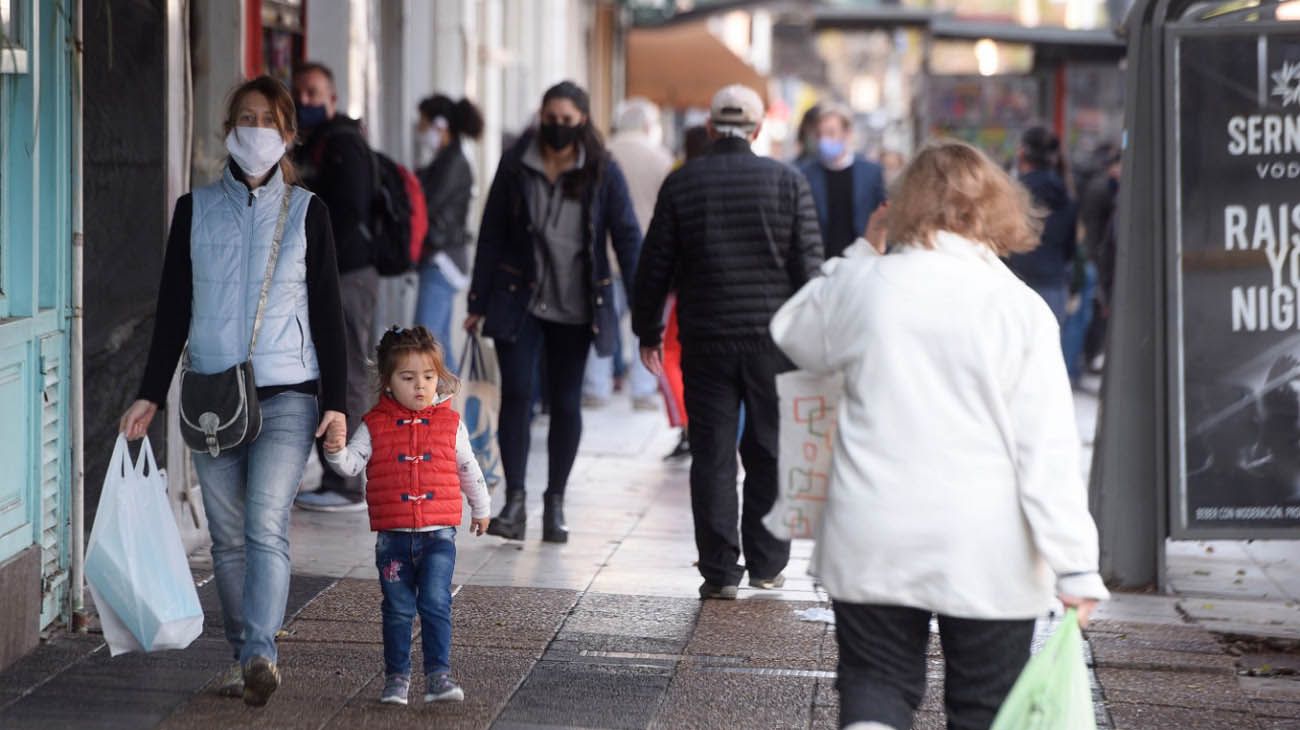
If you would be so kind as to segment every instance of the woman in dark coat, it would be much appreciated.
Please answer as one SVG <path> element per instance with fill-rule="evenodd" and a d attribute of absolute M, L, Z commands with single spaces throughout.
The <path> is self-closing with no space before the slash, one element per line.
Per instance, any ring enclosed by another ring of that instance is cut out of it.
<path fill-rule="evenodd" d="M 526 133 L 501 160 L 485 206 L 476 254 L 465 327 L 472 332 L 482 324 L 484 335 L 494 338 L 503 382 L 498 435 L 506 487 L 506 504 L 488 528 L 488 533 L 516 541 L 525 538 L 525 482 L 529 444 L 529 414 L 539 359 L 544 356 L 545 387 L 550 403 L 548 482 L 544 496 L 543 541 L 567 542 L 567 533 L 562 510 L 566 485 L 582 433 L 581 386 L 588 349 L 594 344 L 599 355 L 612 355 L 619 320 L 614 305 L 607 241 L 612 243 L 624 278 L 633 281 L 642 238 L 624 177 L 591 123 L 589 94 L 569 81 L 550 88 L 542 99 L 537 128 Z"/>

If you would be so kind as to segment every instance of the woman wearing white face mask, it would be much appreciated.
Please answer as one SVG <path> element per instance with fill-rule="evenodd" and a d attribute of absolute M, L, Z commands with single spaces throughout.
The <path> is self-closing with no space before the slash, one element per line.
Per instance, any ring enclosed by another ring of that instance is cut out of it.
<path fill-rule="evenodd" d="M 416 321 L 430 330 L 444 347 L 446 363 L 454 373 L 458 367 L 450 342 L 452 308 L 456 292 L 466 287 L 469 272 L 467 220 L 473 182 L 473 173 L 461 146 L 462 138 L 479 139 L 484 123 L 478 108 L 466 98 L 456 102 L 440 94 L 425 99 L 419 105 L 420 120 L 418 129 L 423 146 L 433 152 L 431 164 L 417 171 L 426 199 L 429 227 L 420 262 L 420 284 Z"/>
<path fill-rule="evenodd" d="M 212 455 L 193 452 L 212 540 L 212 557 L 227 639 L 237 662 L 222 681 L 220 693 L 262 706 L 279 685 L 275 636 L 284 618 L 290 574 L 288 543 L 289 514 L 313 441 L 336 422 L 345 421 L 346 369 L 343 321 L 334 244 L 327 209 L 313 194 L 296 185 L 292 165 L 284 154 L 296 135 L 294 101 L 282 83 L 266 75 L 240 85 L 231 94 L 224 126 L 230 159 L 219 180 L 181 197 L 176 205 L 166 250 L 151 348 L 138 398 L 121 418 L 120 430 L 133 440 L 144 435 L 165 396 L 186 340 L 190 370 L 215 374 L 246 360 L 259 308 L 262 314 L 252 358 L 262 418 L 261 432 L 253 442 Z M 280 243 L 264 303 L 258 306 L 277 233 Z"/>

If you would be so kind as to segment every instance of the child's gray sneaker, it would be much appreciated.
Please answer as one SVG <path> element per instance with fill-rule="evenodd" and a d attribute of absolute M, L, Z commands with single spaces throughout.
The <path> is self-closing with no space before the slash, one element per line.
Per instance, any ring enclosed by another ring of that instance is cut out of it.
<path fill-rule="evenodd" d="M 380 702 L 386 704 L 407 705 L 410 683 L 409 675 L 399 675 L 387 676 Z"/>
<path fill-rule="evenodd" d="M 446 701 L 458 702 L 464 700 L 464 693 L 461 687 L 447 674 L 436 674 L 426 676 L 426 692 L 423 699 L 426 703 Z"/>

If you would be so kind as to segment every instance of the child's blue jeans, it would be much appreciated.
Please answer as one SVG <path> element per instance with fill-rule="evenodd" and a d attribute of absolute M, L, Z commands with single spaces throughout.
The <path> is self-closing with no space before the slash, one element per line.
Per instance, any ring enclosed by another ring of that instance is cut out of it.
<path fill-rule="evenodd" d="M 410 675 L 412 625 L 417 612 L 420 618 L 424 669 L 425 675 L 446 673 L 450 671 L 451 618 L 451 585 L 456 553 L 455 541 L 456 529 L 451 527 L 429 532 L 380 531 L 376 543 L 376 560 L 383 597 L 382 605 L 385 675 Z"/>

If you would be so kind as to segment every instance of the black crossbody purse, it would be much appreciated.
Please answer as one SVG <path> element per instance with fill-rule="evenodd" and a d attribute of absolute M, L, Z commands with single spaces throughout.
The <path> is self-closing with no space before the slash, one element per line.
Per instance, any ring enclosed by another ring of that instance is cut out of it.
<path fill-rule="evenodd" d="M 287 220 L 292 188 L 286 185 L 273 237 L 267 268 L 260 291 L 247 360 L 218 373 L 210 374 L 198 373 L 191 369 L 187 350 L 181 370 L 180 387 L 180 430 L 186 445 L 195 452 L 206 452 L 215 458 L 222 452 L 253 442 L 260 433 L 262 422 L 252 359 Z"/>

